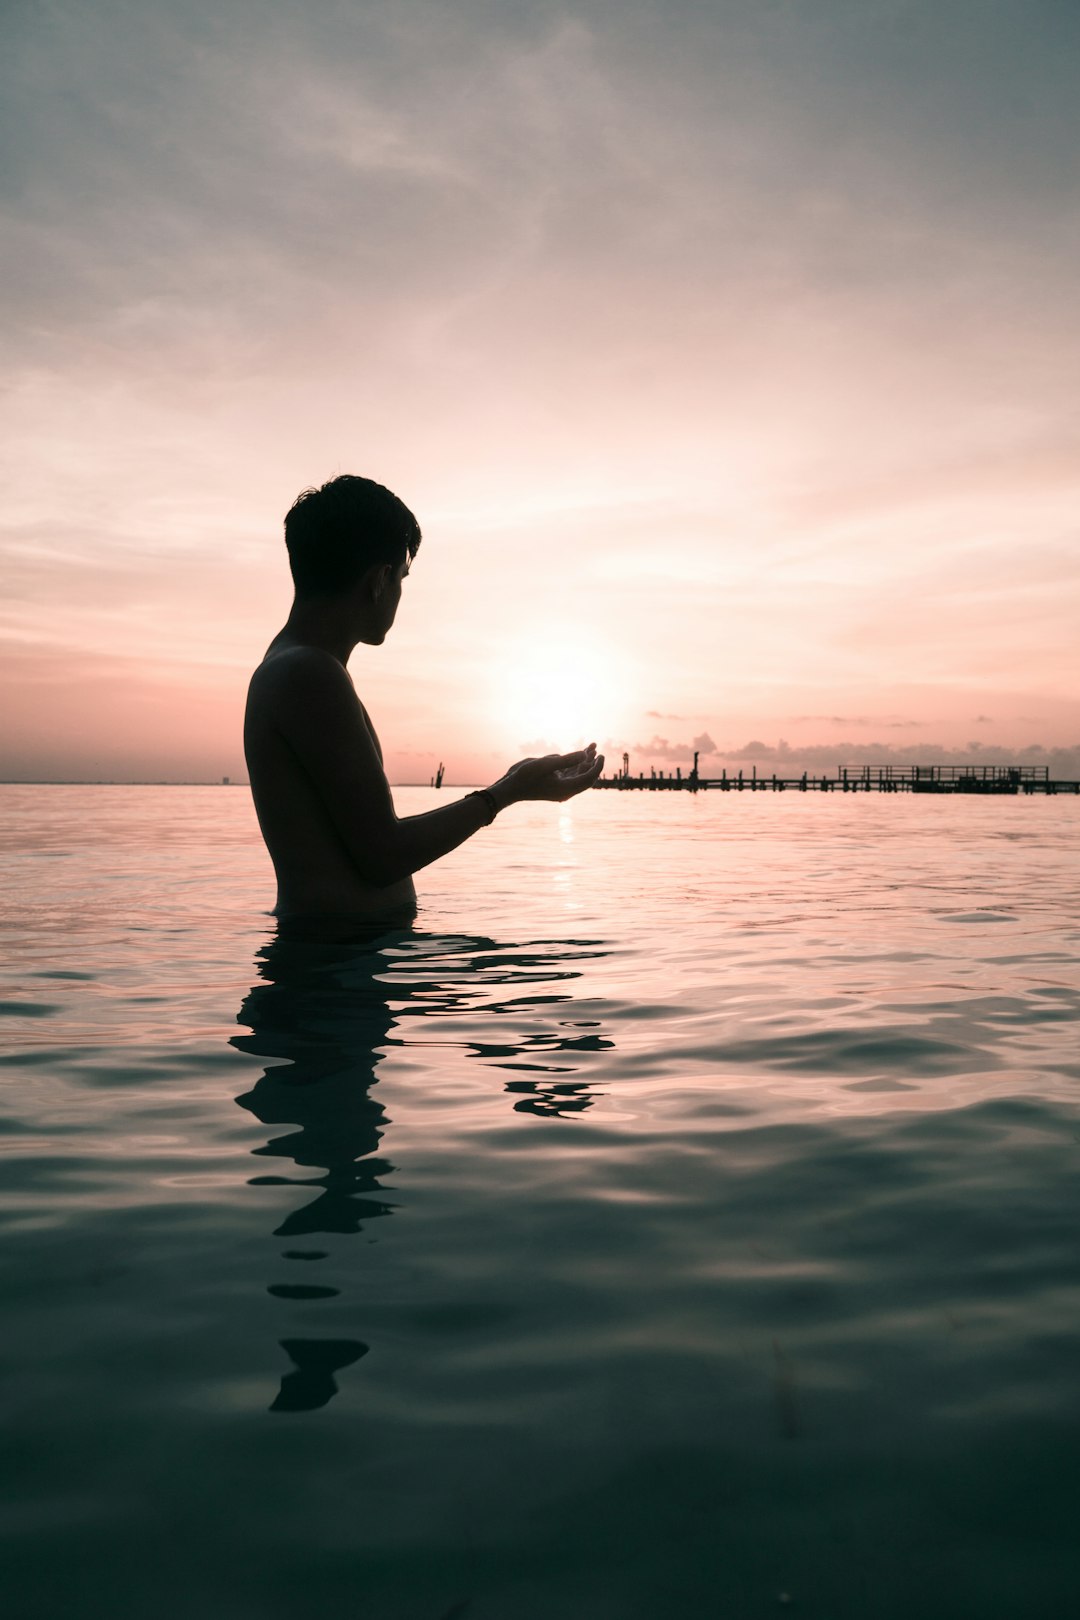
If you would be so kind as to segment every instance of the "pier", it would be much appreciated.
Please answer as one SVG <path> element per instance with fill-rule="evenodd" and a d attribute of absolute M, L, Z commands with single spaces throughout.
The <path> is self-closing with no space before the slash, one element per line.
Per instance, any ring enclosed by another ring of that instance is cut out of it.
<path fill-rule="evenodd" d="M 1059 794 L 1080 795 L 1080 780 L 1050 780 L 1047 766 L 1021 765 L 876 765 L 840 767 L 831 775 L 760 773 L 756 766 L 730 774 L 725 768 L 718 778 L 699 775 L 696 754 L 694 768 L 684 776 L 679 767 L 672 773 L 631 774 L 625 754 L 622 771 L 611 777 L 600 777 L 593 788 L 610 790 L 755 792 L 768 791 L 868 792 L 984 795 Z"/>

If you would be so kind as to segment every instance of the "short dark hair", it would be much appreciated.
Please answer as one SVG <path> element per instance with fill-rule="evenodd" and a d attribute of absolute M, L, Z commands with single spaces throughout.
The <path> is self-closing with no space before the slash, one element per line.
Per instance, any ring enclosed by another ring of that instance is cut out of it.
<path fill-rule="evenodd" d="M 386 563 L 397 566 L 414 557 L 421 541 L 421 530 L 414 515 L 397 496 L 373 480 L 353 475 L 340 475 L 318 488 L 309 488 L 299 496 L 285 517 L 285 537 L 294 584 L 298 595 L 328 595 L 350 588 L 370 566 Z"/>

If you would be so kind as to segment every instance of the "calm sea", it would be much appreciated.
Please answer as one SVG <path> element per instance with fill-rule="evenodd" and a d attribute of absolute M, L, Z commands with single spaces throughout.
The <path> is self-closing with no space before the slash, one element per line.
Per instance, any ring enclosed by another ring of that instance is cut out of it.
<path fill-rule="evenodd" d="M 15 1620 L 292 1620 L 739 1620 L 788 1612 L 811 1619 L 1053 1617 L 1080 1606 L 1080 800 L 598 794 L 567 807 L 519 807 L 425 875 L 416 929 L 343 945 L 275 940 L 268 866 L 243 788 L 0 787 L 5 1309 L 0 1347 L 8 1395 L 4 1611 Z M 439 801 L 430 789 L 399 790 L 404 813 Z"/>

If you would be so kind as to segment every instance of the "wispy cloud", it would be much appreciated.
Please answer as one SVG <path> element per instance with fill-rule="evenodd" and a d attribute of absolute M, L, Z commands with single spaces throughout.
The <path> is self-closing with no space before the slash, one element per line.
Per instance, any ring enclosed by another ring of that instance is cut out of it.
<path fill-rule="evenodd" d="M 834 726 L 853 726 L 861 728 L 913 729 L 925 726 L 925 721 L 897 716 L 873 716 L 861 715 L 855 716 L 816 714 L 795 716 L 796 724 L 819 723 Z"/>

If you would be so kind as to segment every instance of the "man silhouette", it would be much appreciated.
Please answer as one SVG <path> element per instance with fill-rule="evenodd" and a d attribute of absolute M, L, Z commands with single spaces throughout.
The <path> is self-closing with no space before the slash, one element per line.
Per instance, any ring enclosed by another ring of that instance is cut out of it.
<path fill-rule="evenodd" d="M 285 518 L 285 536 L 296 594 L 287 623 L 270 644 L 249 685 L 243 738 L 256 814 L 277 875 L 276 916 L 397 916 L 416 907 L 412 873 L 454 850 L 515 800 L 567 800 L 596 782 L 604 762 L 593 745 L 573 753 L 522 760 L 489 786 L 424 814 L 397 817 L 376 732 L 346 670 L 356 644 L 381 645 L 392 625 L 422 536 L 415 517 L 394 494 L 369 479 L 346 475 L 302 493 Z"/>

